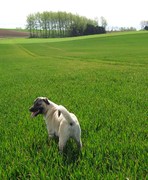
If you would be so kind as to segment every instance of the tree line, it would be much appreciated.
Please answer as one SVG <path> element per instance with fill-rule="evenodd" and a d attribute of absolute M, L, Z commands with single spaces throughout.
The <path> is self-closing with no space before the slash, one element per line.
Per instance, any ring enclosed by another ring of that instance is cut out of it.
<path fill-rule="evenodd" d="M 103 18 L 103 26 L 98 26 L 98 24 L 97 20 L 95 20 L 89 19 L 83 16 L 75 15 L 71 13 L 63 12 L 51 12 L 53 11 L 47 12 L 48 11 L 41 13 L 29 14 L 27 17 L 27 29 L 29 30 L 31 39 L 32 38 L 48 38 L 61 37 L 80 36 L 84 35 L 97 34 L 106 33 L 105 27 L 107 23 L 106 22 Z"/>
<path fill-rule="evenodd" d="M 144 20 L 146 21 L 141 21 L 141 29 L 146 30 L 148 30 L 148 21 Z"/>

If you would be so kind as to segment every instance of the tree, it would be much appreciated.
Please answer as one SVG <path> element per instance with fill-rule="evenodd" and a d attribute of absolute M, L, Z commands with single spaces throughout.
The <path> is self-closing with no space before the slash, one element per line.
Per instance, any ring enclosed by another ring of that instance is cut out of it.
<path fill-rule="evenodd" d="M 146 30 L 145 27 L 148 26 L 148 21 L 141 21 L 140 25 L 141 23 L 141 29 Z"/>
<path fill-rule="evenodd" d="M 29 29 L 30 35 L 30 37 L 35 37 L 35 18 L 34 14 L 31 14 L 27 16 L 27 29 Z"/>
<path fill-rule="evenodd" d="M 120 26 L 119 31 L 136 31 L 136 28 L 132 27 L 121 27 Z"/>
<path fill-rule="evenodd" d="M 37 24 L 36 26 L 37 30 L 36 28 L 37 37 L 41 37 L 42 35 L 42 26 L 41 15 L 38 11 L 38 13 L 36 13 L 36 24 Z"/>
<path fill-rule="evenodd" d="M 106 33 L 105 28 L 104 27 L 96 26 L 91 24 L 87 24 L 86 28 L 84 32 L 84 35 L 90 35 L 97 34 L 101 34 Z"/>
<path fill-rule="evenodd" d="M 98 22 L 96 20 L 92 20 L 82 16 L 71 14 L 73 13 L 69 13 L 58 11 L 60 12 L 44 11 L 46 12 L 41 13 L 37 13 L 28 15 L 27 18 L 27 29 L 28 29 L 30 33 L 30 37 L 42 37 L 46 38 L 53 37 L 60 37 L 77 36 L 81 36 L 85 34 L 92 34 L 105 33 L 105 27 L 107 23 L 106 22 L 102 17 L 102 24 L 105 26 L 103 27 L 98 26 Z"/>
<path fill-rule="evenodd" d="M 148 30 L 148 26 L 145 26 L 144 30 Z"/>
<path fill-rule="evenodd" d="M 101 26 L 105 28 L 106 30 L 107 25 L 107 21 L 102 15 L 100 18 Z"/>

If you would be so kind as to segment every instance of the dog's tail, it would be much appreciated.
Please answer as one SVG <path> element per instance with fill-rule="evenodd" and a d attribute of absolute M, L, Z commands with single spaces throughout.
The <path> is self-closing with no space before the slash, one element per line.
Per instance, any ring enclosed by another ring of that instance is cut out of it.
<path fill-rule="evenodd" d="M 73 118 L 72 118 L 70 113 L 64 106 L 60 105 L 59 104 L 58 109 L 69 123 L 72 124 L 75 122 Z"/>

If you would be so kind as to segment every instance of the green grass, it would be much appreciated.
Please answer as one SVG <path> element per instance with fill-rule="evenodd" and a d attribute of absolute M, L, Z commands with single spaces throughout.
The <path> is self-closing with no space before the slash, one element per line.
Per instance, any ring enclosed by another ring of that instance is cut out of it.
<path fill-rule="evenodd" d="M 0 160 L 0 179 L 105 179 L 147 179 L 147 147 L 148 149 L 147 135 L 147 87 L 148 33 L 140 32 L 141 33 L 110 34 L 98 36 L 89 36 L 77 38 L 55 39 L 0 39 L 0 75 L 1 79 L 0 84 L 1 89 L 0 98 Z M 75 143 L 72 140 L 68 142 L 63 157 L 58 153 L 58 142 L 53 140 L 49 142 L 47 137 L 47 133 L 44 121 L 41 116 L 34 119 L 30 119 L 30 114 L 28 110 L 36 96 L 46 96 L 53 101 L 63 105 L 76 114 L 81 124 L 83 148 L 81 154 L 78 153 Z"/>

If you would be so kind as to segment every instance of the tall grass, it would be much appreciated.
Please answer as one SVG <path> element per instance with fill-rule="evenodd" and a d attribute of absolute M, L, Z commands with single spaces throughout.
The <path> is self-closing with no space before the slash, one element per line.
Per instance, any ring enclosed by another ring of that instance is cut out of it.
<path fill-rule="evenodd" d="M 1 89 L 0 98 L 0 110 L 1 114 L 0 121 L 0 175 L 1 179 L 123 179 L 127 178 L 132 179 L 147 179 L 147 123 L 146 119 L 147 115 L 147 79 L 148 33 L 134 33 L 134 34 L 101 36 L 64 40 L 55 40 L 53 43 L 48 40 L 12 39 L 0 41 L 0 75 L 1 79 L 0 84 Z M 58 152 L 58 145 L 56 140 L 48 141 L 45 124 L 41 116 L 31 120 L 28 110 L 36 96 L 46 96 L 57 104 L 62 104 L 77 115 L 81 125 L 83 148 L 81 153 L 78 153 L 75 143 L 71 140 L 67 144 L 63 157 Z"/>

